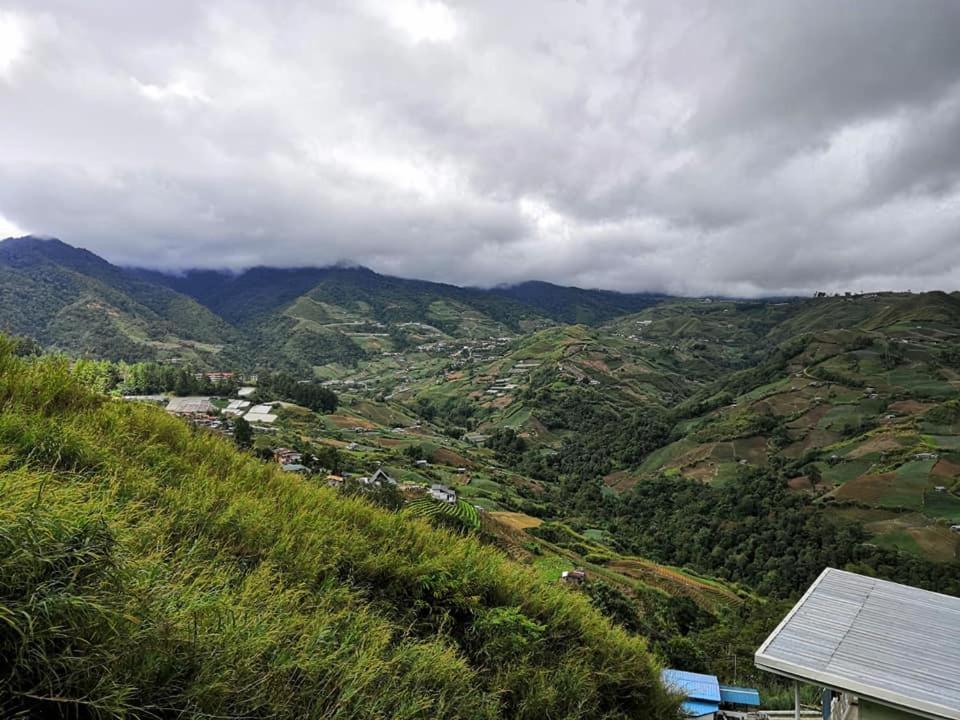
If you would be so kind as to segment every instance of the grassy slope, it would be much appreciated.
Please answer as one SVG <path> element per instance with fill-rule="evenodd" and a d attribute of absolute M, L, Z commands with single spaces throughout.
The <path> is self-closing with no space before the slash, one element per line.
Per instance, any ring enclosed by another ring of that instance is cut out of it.
<path fill-rule="evenodd" d="M 347 499 L 238 453 L 223 440 L 201 434 L 151 408 L 101 400 L 77 385 L 64 365 L 47 358 L 31 366 L 0 349 L 0 654 L 13 661 L 0 691 L 0 711 L 72 716 L 178 716 L 187 715 L 360 718 L 467 717 L 669 717 L 674 703 L 663 695 L 643 641 L 609 625 L 579 596 L 542 581 L 489 548 Z"/>

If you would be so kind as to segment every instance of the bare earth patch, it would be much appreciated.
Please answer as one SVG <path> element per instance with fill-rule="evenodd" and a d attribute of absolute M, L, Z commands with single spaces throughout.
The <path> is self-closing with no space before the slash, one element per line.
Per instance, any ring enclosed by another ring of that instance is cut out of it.
<path fill-rule="evenodd" d="M 363 427 L 365 429 L 373 429 L 377 426 L 370 421 L 355 415 L 341 414 L 333 414 L 326 417 L 339 428 Z"/>
<path fill-rule="evenodd" d="M 896 481 L 896 474 L 891 472 L 878 475 L 864 475 L 845 483 L 834 492 L 834 496 L 841 499 L 848 499 L 866 502 L 877 502 L 884 498 L 894 488 Z"/>
<path fill-rule="evenodd" d="M 847 459 L 857 459 L 872 453 L 882 453 L 893 450 L 899 449 L 902 445 L 894 437 L 887 435 L 878 435 L 870 438 L 851 451 L 847 455 Z"/>
<path fill-rule="evenodd" d="M 716 477 L 717 467 L 716 463 L 709 461 L 705 461 L 683 469 L 682 474 L 686 477 L 702 482 L 709 485 Z"/>
<path fill-rule="evenodd" d="M 815 427 L 820 420 L 830 411 L 831 407 L 829 404 L 822 404 L 814 407 L 799 417 L 787 424 L 787 427 L 795 429 L 805 429 Z"/>
<path fill-rule="evenodd" d="M 940 477 L 952 478 L 960 476 L 960 464 L 955 463 L 945 459 L 940 459 L 934 467 L 931 474 Z"/>
<path fill-rule="evenodd" d="M 639 481 L 639 477 L 632 475 L 627 471 L 618 471 L 603 477 L 603 481 L 606 486 L 617 491 L 622 491 L 630 489 Z"/>
<path fill-rule="evenodd" d="M 891 403 L 888 407 L 890 412 L 906 414 L 917 414 L 925 412 L 934 406 L 934 404 L 921 402 L 912 399 L 908 399 Z"/>
<path fill-rule="evenodd" d="M 490 517 L 507 526 L 515 530 L 522 531 L 531 527 L 537 527 L 542 524 L 542 520 L 519 512 L 496 511 L 487 513 Z"/>
<path fill-rule="evenodd" d="M 914 539 L 925 555 L 935 561 L 947 562 L 957 558 L 957 547 L 960 543 L 957 534 L 944 527 L 929 526 L 920 528 L 912 528 L 907 531 Z"/>
<path fill-rule="evenodd" d="M 446 448 L 439 448 L 432 453 L 432 462 L 440 464 L 445 464 L 456 467 L 469 467 L 473 465 L 471 461 L 465 457 L 454 451 Z"/>

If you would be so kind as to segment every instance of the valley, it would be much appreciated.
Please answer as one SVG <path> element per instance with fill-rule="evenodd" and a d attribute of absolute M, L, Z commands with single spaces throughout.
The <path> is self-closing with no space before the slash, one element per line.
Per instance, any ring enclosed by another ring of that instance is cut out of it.
<path fill-rule="evenodd" d="M 236 432 L 237 417 L 246 414 L 253 433 L 242 454 L 293 467 L 308 481 L 459 533 L 477 537 L 533 571 L 541 581 L 584 595 L 613 622 L 647 637 L 658 661 L 726 676 L 749 665 L 752 651 L 785 606 L 829 565 L 957 595 L 960 585 L 960 295 L 895 293 L 759 300 L 622 295 L 537 284 L 481 290 L 385 277 L 361 268 L 256 269 L 234 276 L 204 271 L 175 276 L 119 268 L 57 241 L 11 240 L 0 243 L 0 292 L 5 298 L 2 331 L 35 339 L 47 352 L 63 352 L 83 385 L 113 398 L 149 396 L 163 407 L 176 395 L 203 399 L 202 425 L 228 437 Z M 785 688 L 749 669 L 740 673 L 775 699 Z"/>

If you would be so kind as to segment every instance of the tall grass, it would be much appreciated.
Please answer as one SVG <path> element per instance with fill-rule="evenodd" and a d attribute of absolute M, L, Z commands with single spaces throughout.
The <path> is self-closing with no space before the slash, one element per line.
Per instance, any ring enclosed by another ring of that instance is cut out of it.
<path fill-rule="evenodd" d="M 337 494 L 242 454 L 220 439 L 197 431 L 153 408 L 104 400 L 85 390 L 60 360 L 18 360 L 0 341 L 0 715 L 85 717 L 458 718 L 675 718 L 676 700 L 663 694 L 643 640 L 611 626 L 581 596 L 544 582 L 489 547 Z"/>

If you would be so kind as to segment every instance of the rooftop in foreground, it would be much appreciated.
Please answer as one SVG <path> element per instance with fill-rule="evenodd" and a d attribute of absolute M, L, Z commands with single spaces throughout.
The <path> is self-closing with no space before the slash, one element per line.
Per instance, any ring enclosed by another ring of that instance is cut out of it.
<path fill-rule="evenodd" d="M 827 568 L 754 655 L 759 669 L 853 694 L 924 717 L 960 720 L 960 598 L 953 597 L 831 568 Z"/>

